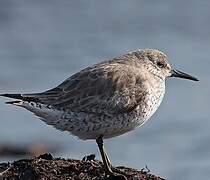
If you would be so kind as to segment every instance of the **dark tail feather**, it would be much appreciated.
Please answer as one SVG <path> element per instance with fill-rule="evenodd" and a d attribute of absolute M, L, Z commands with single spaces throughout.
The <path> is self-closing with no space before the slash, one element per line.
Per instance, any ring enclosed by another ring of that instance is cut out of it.
<path fill-rule="evenodd" d="M 2 96 L 11 98 L 23 100 L 23 96 L 22 98 L 21 94 L 0 94 L 0 96 Z"/>
<path fill-rule="evenodd" d="M 11 98 L 18 99 L 26 101 L 32 101 L 36 102 L 40 101 L 36 98 L 32 97 L 25 97 L 20 94 L 0 94 L 0 96 L 8 97 Z"/>
<path fill-rule="evenodd" d="M 8 104 L 14 104 L 12 105 L 16 104 L 21 103 L 21 101 L 11 101 L 7 102 L 4 103 Z"/>

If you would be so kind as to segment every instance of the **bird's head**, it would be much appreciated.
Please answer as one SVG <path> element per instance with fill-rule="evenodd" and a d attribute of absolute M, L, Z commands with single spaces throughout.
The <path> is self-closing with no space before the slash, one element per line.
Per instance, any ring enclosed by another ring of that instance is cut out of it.
<path fill-rule="evenodd" d="M 168 61 L 168 59 L 167 55 L 162 52 L 158 50 L 150 49 L 145 49 L 143 50 L 139 50 L 135 52 L 134 53 L 137 58 L 143 63 L 140 64 L 144 64 L 144 66 L 148 72 L 157 77 L 163 80 L 165 80 L 166 77 L 177 77 L 191 80 L 196 81 L 198 81 L 198 79 L 190 75 L 180 71 L 172 68 L 172 67 Z"/>

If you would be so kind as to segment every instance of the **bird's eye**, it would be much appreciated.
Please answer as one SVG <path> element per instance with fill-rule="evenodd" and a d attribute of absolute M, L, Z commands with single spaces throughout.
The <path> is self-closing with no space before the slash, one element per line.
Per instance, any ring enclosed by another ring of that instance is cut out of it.
<path fill-rule="evenodd" d="M 157 65 L 158 67 L 163 68 L 165 65 L 163 62 L 159 61 L 158 60 Z"/>

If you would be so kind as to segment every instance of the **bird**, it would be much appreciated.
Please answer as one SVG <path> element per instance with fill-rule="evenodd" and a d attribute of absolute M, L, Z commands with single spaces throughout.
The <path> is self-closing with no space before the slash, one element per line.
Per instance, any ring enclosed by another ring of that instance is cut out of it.
<path fill-rule="evenodd" d="M 20 94 L 0 94 L 2 96 L 17 99 L 6 103 L 14 105 L 27 109 L 32 112 L 47 124 L 52 126 L 59 130 L 69 132 L 73 135 L 78 137 L 83 140 L 95 140 L 98 146 L 102 159 L 105 170 L 108 175 L 119 176 L 124 176 L 123 172 L 112 166 L 111 162 L 104 148 L 104 139 L 112 138 L 126 133 L 140 127 L 147 122 L 159 107 L 163 99 L 165 92 L 165 82 L 167 78 L 173 77 L 177 77 L 195 81 L 199 79 L 173 68 L 168 59 L 168 56 L 159 50 L 153 49 L 137 49 L 139 50 L 129 52 L 116 58 L 106 60 L 94 65 L 88 67 L 74 74 L 60 84 L 56 87 L 40 93 Z"/>

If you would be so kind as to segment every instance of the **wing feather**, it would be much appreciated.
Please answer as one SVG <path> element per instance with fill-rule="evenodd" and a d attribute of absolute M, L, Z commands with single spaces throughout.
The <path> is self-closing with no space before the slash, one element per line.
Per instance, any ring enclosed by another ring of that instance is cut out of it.
<path fill-rule="evenodd" d="M 134 109 L 145 96 L 146 92 L 144 88 L 142 87 L 142 83 L 138 84 L 139 80 L 137 79 L 139 78 L 133 69 L 125 64 L 112 63 L 110 64 L 102 63 L 95 66 L 90 67 L 83 70 L 70 77 L 57 87 L 42 93 L 34 94 L 25 94 L 21 96 L 25 97 L 36 98 L 42 103 L 51 105 L 57 108 L 66 110 L 79 112 L 98 113 L 111 113 L 128 112 Z"/>

